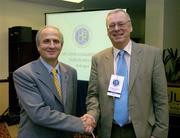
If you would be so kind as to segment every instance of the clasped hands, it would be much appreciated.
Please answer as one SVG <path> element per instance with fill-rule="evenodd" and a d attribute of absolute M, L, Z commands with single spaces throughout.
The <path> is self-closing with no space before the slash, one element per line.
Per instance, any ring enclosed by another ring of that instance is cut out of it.
<path fill-rule="evenodd" d="M 88 114 L 84 114 L 81 118 L 81 120 L 82 120 L 84 125 L 84 129 L 85 133 L 92 133 L 94 129 L 96 126 L 96 122 L 93 116 L 92 116 Z"/>

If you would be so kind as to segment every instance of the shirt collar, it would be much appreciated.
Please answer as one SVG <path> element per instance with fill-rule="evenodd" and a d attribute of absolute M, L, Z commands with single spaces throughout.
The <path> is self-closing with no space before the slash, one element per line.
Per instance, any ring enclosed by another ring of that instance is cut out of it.
<path fill-rule="evenodd" d="M 131 39 L 128 43 L 128 44 L 122 49 L 128 53 L 128 55 L 131 55 L 132 43 Z M 120 50 L 114 47 L 113 48 L 114 57 L 118 57 L 117 56 L 120 51 Z"/>
<path fill-rule="evenodd" d="M 42 63 L 47 69 L 50 74 L 53 67 L 49 64 L 41 57 L 40 56 L 40 60 Z M 56 68 L 56 69 L 59 75 L 60 71 L 60 70 L 59 66 L 60 68 L 59 64 L 60 63 L 58 63 L 55 68 Z"/>

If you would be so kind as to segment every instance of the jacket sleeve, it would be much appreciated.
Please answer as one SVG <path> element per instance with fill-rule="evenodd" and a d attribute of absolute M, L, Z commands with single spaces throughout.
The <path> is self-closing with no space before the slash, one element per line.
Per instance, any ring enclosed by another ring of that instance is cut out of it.
<path fill-rule="evenodd" d="M 161 138 L 167 138 L 168 134 L 169 115 L 168 110 L 168 98 L 167 87 L 167 83 L 164 69 L 164 65 L 162 61 L 162 58 L 160 50 L 156 50 L 156 55 L 153 68 L 152 79 L 152 94 L 153 102 L 155 117 L 155 126 L 152 133 L 153 136 Z"/>
<path fill-rule="evenodd" d="M 94 56 L 93 58 L 92 56 L 92 61 L 91 70 L 89 84 L 88 88 L 88 92 L 86 100 L 87 109 L 87 113 L 91 115 L 95 118 L 96 122 L 98 121 L 99 115 L 100 114 L 99 101 L 98 96 L 99 98 L 98 89 L 98 83 L 97 85 L 98 81 L 97 83 L 98 78 L 97 69 L 97 63 Z"/>

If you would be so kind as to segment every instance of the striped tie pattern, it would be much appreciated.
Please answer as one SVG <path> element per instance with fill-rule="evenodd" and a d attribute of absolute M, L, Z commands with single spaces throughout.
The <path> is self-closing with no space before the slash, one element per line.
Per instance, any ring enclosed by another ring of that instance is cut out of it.
<path fill-rule="evenodd" d="M 58 75 L 57 72 L 57 71 L 54 67 L 51 72 L 52 72 L 53 78 L 54 83 L 56 88 L 58 92 L 60 97 L 62 98 L 62 93 L 60 83 L 59 83 L 57 75 Z"/>

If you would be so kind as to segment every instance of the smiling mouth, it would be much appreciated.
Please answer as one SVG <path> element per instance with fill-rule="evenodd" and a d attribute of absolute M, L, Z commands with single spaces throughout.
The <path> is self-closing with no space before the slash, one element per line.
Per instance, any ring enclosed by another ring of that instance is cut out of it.
<path fill-rule="evenodd" d="M 120 34 L 116 34 L 112 35 L 116 38 L 119 38 L 123 36 L 123 33 L 118 33 Z"/>
<path fill-rule="evenodd" d="M 47 53 L 52 54 L 53 54 L 57 51 L 47 51 Z"/>

